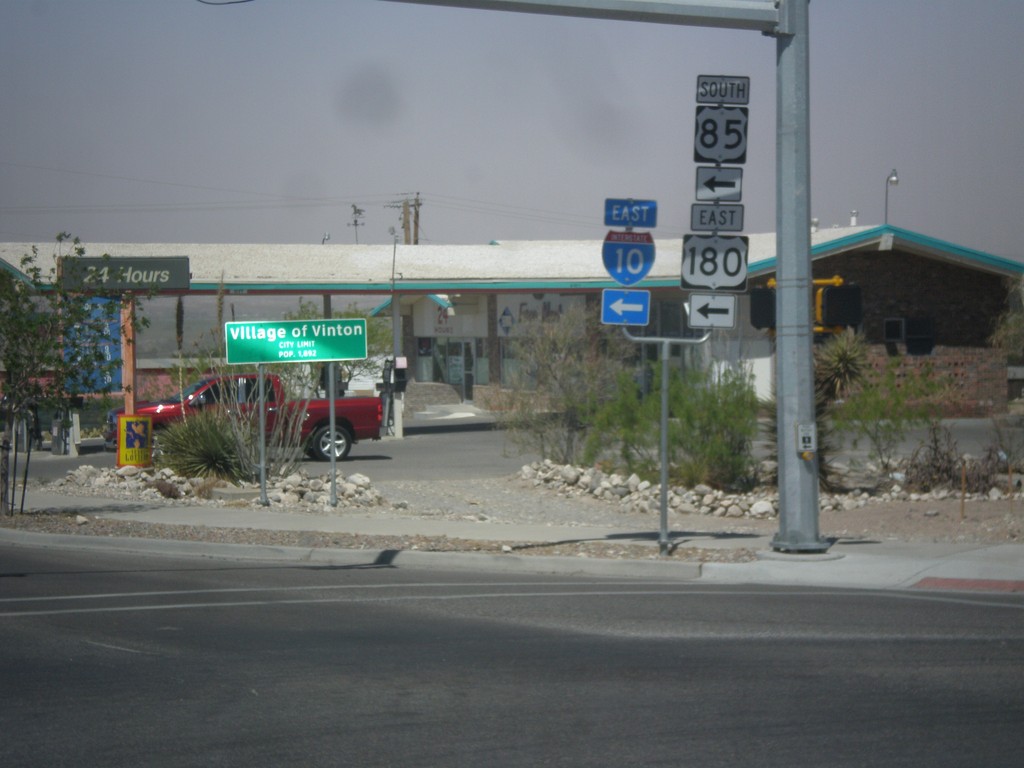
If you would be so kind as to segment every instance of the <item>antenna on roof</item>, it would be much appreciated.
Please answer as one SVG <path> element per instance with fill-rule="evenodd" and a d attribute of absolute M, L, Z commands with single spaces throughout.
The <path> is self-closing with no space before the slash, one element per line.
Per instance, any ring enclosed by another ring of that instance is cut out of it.
<path fill-rule="evenodd" d="M 355 241 L 358 245 L 358 227 L 366 224 L 362 220 L 365 213 L 365 209 L 359 208 L 356 204 L 352 204 L 352 221 L 347 225 L 355 228 Z"/>

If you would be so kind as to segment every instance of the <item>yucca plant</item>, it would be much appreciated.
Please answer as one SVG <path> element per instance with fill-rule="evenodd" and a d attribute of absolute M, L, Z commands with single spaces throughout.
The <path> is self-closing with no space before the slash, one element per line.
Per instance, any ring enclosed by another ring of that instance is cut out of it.
<path fill-rule="evenodd" d="M 815 386 L 827 404 L 842 400 L 849 394 L 854 386 L 863 379 L 867 365 L 867 348 L 863 337 L 857 334 L 850 328 L 842 333 L 836 334 L 815 349 L 814 358 Z"/>
<path fill-rule="evenodd" d="M 215 408 L 197 412 L 187 420 L 175 423 L 159 434 L 160 451 L 157 460 L 158 464 L 169 468 L 179 475 L 186 477 L 216 477 L 233 482 L 246 479 L 237 443 L 233 436 L 231 426 L 226 415 Z"/>

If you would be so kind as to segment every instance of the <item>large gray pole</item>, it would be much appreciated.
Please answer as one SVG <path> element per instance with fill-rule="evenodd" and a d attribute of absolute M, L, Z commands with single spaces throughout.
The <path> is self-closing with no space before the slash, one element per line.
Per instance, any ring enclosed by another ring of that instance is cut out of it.
<path fill-rule="evenodd" d="M 788 0 L 781 7 L 780 31 L 777 37 L 777 207 L 776 374 L 778 467 L 780 500 L 780 527 L 771 544 L 778 551 L 797 552 L 825 551 L 829 546 L 819 536 L 818 517 L 817 451 L 804 451 L 798 441 L 798 430 L 815 430 L 813 363 L 813 318 L 811 302 L 812 279 L 810 251 L 809 58 L 808 0 Z"/>

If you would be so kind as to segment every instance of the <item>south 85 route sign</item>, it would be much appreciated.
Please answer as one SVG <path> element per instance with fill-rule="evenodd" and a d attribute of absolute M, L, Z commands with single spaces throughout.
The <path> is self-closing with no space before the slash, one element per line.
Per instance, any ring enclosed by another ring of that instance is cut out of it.
<path fill-rule="evenodd" d="M 681 289 L 688 290 L 699 288 L 709 288 L 713 290 L 738 291 L 746 291 L 748 254 L 748 238 L 744 236 L 727 236 L 685 235 L 683 239 L 683 253 L 681 275 Z"/>

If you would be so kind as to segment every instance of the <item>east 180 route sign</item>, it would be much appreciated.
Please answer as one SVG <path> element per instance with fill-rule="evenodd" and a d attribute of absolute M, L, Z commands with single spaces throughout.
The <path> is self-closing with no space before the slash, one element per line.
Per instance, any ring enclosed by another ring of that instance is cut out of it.
<path fill-rule="evenodd" d="M 713 290 L 742 291 L 746 289 L 748 253 L 748 238 L 744 236 L 685 235 L 683 241 L 683 252 L 681 274 L 681 286 L 685 291 L 697 288 L 709 288 Z"/>
<path fill-rule="evenodd" d="M 225 324 L 226 359 L 228 364 L 317 362 L 366 359 L 367 353 L 366 319 L 360 318 L 339 318 L 312 320 L 256 322 L 230 322 Z"/>

